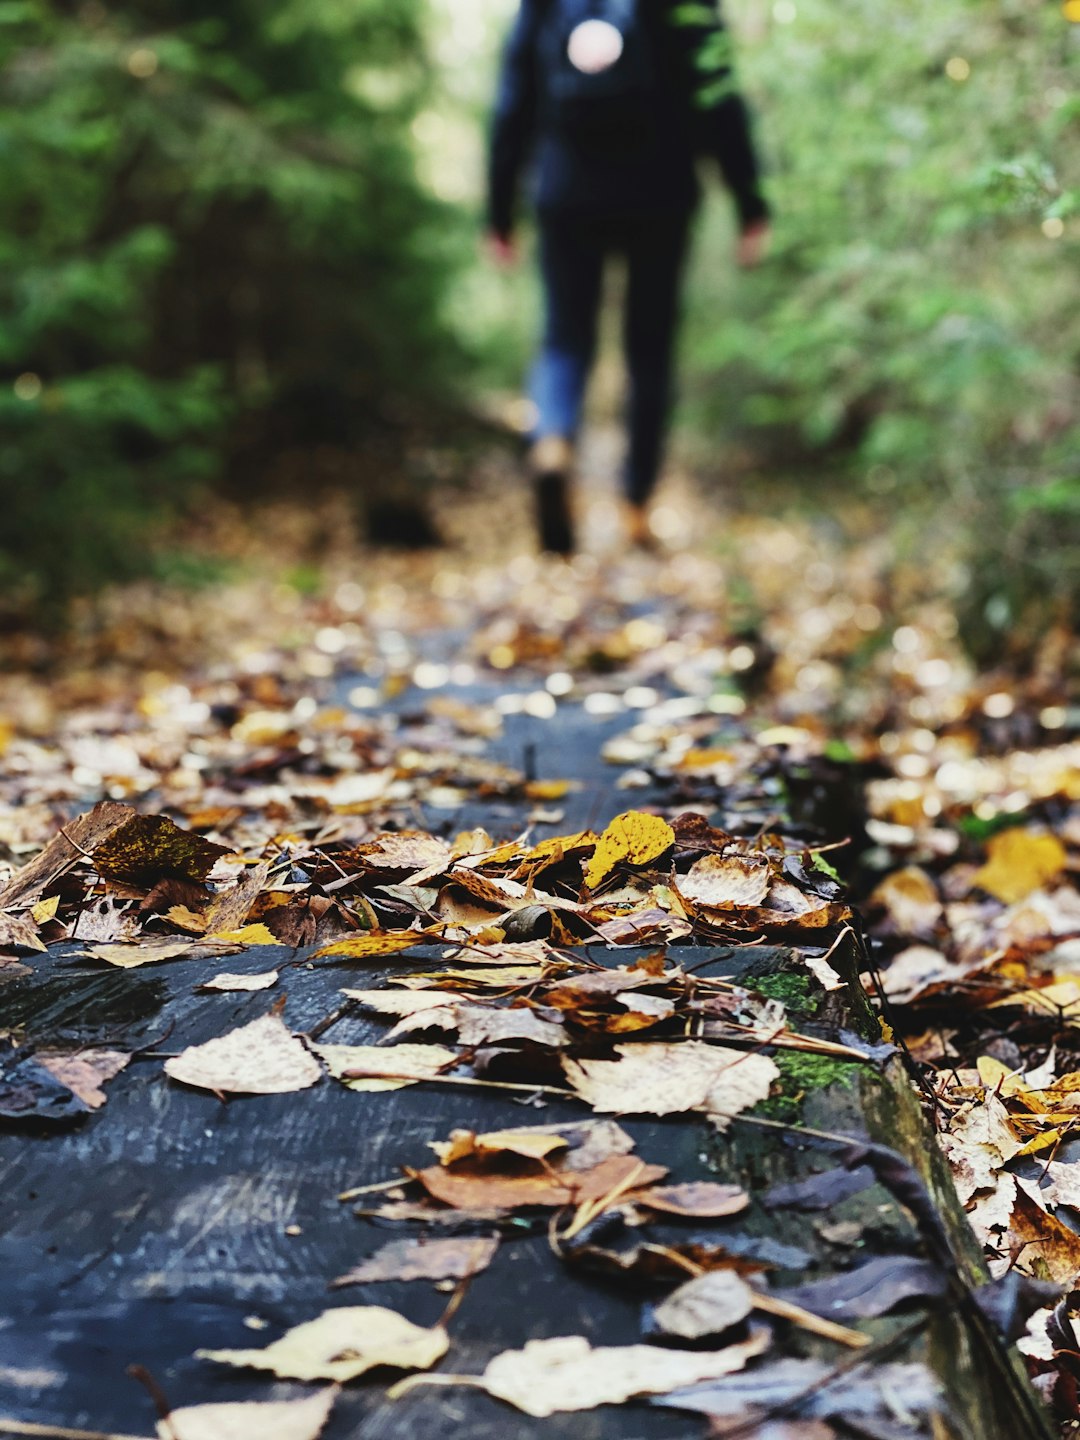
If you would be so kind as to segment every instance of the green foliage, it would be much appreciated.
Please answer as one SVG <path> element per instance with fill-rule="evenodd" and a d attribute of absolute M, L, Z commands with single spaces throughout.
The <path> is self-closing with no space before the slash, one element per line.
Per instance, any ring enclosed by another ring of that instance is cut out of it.
<path fill-rule="evenodd" d="M 3 0 L 0 13 L 0 475 L 5 517 L 0 532 L 0 583 L 56 595 L 141 564 L 148 523 L 222 472 L 225 462 L 255 443 L 351 442 L 392 393 L 417 393 L 442 372 L 451 353 L 440 313 L 447 270 L 445 211 L 416 180 L 410 125 L 430 79 L 421 42 L 425 0 L 133 0 L 115 9 L 97 1 Z"/>
<path fill-rule="evenodd" d="M 717 232 L 708 238 L 689 328 L 692 419 L 710 433 L 741 428 L 760 444 L 852 460 L 873 494 L 931 500 L 965 524 L 971 537 L 972 592 L 981 615 L 1000 625 L 1015 621 L 1027 600 L 1058 601 L 1080 589 L 1080 545 L 1073 519 L 1080 505 L 1080 314 L 1073 300 L 1080 252 L 1079 31 L 1056 3 L 917 0 L 887 7 L 874 0 L 797 0 L 780 24 L 758 0 L 730 0 L 728 8 L 739 34 L 740 75 L 758 114 L 777 217 L 776 253 L 763 273 L 733 285 Z"/>

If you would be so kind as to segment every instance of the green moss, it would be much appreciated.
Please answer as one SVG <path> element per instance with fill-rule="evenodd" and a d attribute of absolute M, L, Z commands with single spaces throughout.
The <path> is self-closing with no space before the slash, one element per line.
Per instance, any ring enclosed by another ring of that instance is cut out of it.
<path fill-rule="evenodd" d="M 833 1060 L 818 1055 L 794 1051 L 781 1051 L 773 1057 L 780 1073 L 776 1093 L 756 1107 L 753 1113 L 791 1125 L 799 1119 L 802 1103 L 808 1091 L 827 1089 L 836 1085 L 848 1087 L 855 1083 L 856 1075 L 860 1068 L 857 1063 Z"/>
<path fill-rule="evenodd" d="M 812 993 L 813 983 L 808 975 L 781 972 L 755 979 L 754 984 L 757 991 L 770 998 L 781 1001 L 790 1014 L 812 1016 L 817 1012 L 819 1001 Z"/>

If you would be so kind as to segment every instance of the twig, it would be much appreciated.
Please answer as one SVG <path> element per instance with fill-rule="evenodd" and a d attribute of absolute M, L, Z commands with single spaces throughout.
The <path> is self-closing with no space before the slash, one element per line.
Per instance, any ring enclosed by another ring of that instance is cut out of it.
<path fill-rule="evenodd" d="M 149 1440 L 148 1436 L 136 1436 L 109 1431 L 96 1431 L 14 1420 L 0 1415 L 0 1433 L 14 1436 L 43 1437 L 43 1440 Z"/>
<path fill-rule="evenodd" d="M 366 1194 L 385 1192 L 401 1186 L 407 1183 L 404 1177 L 380 1182 L 357 1187 L 340 1193 L 336 1198 L 341 1202 L 347 1202 Z"/>
<path fill-rule="evenodd" d="M 343 1080 L 358 1079 L 409 1081 L 416 1083 L 437 1083 L 469 1087 L 492 1088 L 530 1094 L 547 1094 L 563 1098 L 575 1099 L 579 1098 L 573 1091 L 549 1085 L 512 1082 L 489 1081 L 478 1078 L 443 1075 L 419 1076 L 415 1074 L 375 1071 L 358 1068 L 351 1068 L 340 1073 Z"/>
<path fill-rule="evenodd" d="M 828 1320 L 778 1296 L 756 1291 L 753 1298 L 754 1309 L 788 1320 L 802 1328 L 823 1338 L 831 1339 L 854 1349 L 861 1349 L 870 1345 L 872 1338 L 861 1332 Z"/>

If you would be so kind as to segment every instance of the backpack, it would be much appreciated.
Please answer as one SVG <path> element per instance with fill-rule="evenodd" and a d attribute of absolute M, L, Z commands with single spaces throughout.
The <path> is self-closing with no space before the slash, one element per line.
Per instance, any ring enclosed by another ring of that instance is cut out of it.
<path fill-rule="evenodd" d="M 549 0 L 548 12 L 540 35 L 539 59 L 546 116 L 553 129 L 579 151 L 609 160 L 640 154 L 653 139 L 655 118 L 655 67 L 651 39 L 643 18 L 644 0 Z"/>

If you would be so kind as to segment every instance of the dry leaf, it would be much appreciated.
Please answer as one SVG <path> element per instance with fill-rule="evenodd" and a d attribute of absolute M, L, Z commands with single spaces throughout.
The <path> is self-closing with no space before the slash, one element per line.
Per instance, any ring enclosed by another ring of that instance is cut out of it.
<path fill-rule="evenodd" d="M 893 928 L 900 935 L 929 939 L 942 919 L 944 909 L 934 882 L 928 874 L 918 866 L 907 866 L 888 875 L 872 892 L 870 900 L 884 909 Z"/>
<path fill-rule="evenodd" d="M 204 882 L 219 857 L 229 853 L 227 847 L 211 842 L 195 832 L 182 830 L 165 816 L 135 815 L 94 846 L 92 853 L 94 866 L 100 876 L 135 884 L 151 884 L 166 876 Z"/>
<path fill-rule="evenodd" d="M 531 1207 L 558 1208 L 601 1199 L 620 1187 L 647 1186 L 665 1178 L 667 1167 L 647 1164 L 631 1154 L 608 1158 L 589 1170 L 550 1169 L 524 1174 L 508 1174 L 465 1161 L 450 1168 L 438 1166 L 411 1173 L 433 1197 L 457 1210 L 508 1210 Z"/>
<path fill-rule="evenodd" d="M 201 959 L 236 954 L 242 947 L 234 942 L 217 939 L 195 939 L 173 936 L 147 936 L 130 942 L 90 945 L 86 952 L 89 957 L 123 969 L 129 969 L 173 959 Z"/>
<path fill-rule="evenodd" d="M 635 1191 L 632 1197 L 634 1201 L 654 1210 L 688 1218 L 721 1218 L 741 1212 L 749 1206 L 750 1198 L 740 1186 L 700 1181 L 651 1188 L 645 1191 Z"/>
<path fill-rule="evenodd" d="M 448 1347 L 448 1336 L 441 1327 L 425 1328 L 415 1325 L 396 1312 L 376 1305 L 328 1310 L 313 1320 L 297 1326 L 265 1349 L 198 1350 L 197 1357 L 237 1366 L 270 1371 L 282 1379 L 305 1381 L 330 1380 L 345 1383 L 380 1365 L 399 1369 L 426 1370 L 442 1358 Z"/>
<path fill-rule="evenodd" d="M 478 1383 L 493 1397 L 503 1400 L 534 1418 L 545 1418 L 556 1413 L 589 1410 L 604 1404 L 620 1404 L 635 1397 L 665 1393 L 742 1370 L 746 1363 L 769 1347 L 769 1333 L 763 1328 L 748 1340 L 715 1352 L 687 1352 L 643 1345 L 593 1348 L 583 1335 L 529 1341 L 522 1350 L 505 1351 L 490 1361 Z"/>
<path fill-rule="evenodd" d="M 973 876 L 973 884 L 1007 904 L 1018 902 L 1062 874 L 1069 860 L 1066 848 L 1055 835 L 1038 834 L 1019 828 L 1001 831 L 987 842 L 988 862 Z"/>
<path fill-rule="evenodd" d="M 679 1287 L 654 1309 L 652 1317 L 657 1330 L 664 1335 L 689 1340 L 695 1340 L 719 1334 L 746 1319 L 754 1305 L 754 1292 L 747 1283 L 731 1270 L 718 1269 L 694 1278 Z"/>
<path fill-rule="evenodd" d="M 277 969 L 249 975 L 222 972 L 201 984 L 198 989 L 202 991 L 238 992 L 255 992 L 271 988 L 279 979 L 280 973 Z"/>
<path fill-rule="evenodd" d="M 91 810 L 68 822 L 37 857 L 13 875 L 0 893 L 0 909 L 13 909 L 25 907 L 38 900 L 48 885 L 84 855 L 102 842 L 135 816 L 134 808 L 125 804 L 102 801 Z"/>
<path fill-rule="evenodd" d="M 244 946 L 260 945 L 265 946 L 282 946 L 283 942 L 262 923 L 247 924 L 236 930 L 216 930 L 208 937 L 213 940 L 222 940 Z"/>
<path fill-rule="evenodd" d="M 658 817 L 632 810 L 616 817 L 602 834 L 584 872 L 585 885 L 592 891 L 620 864 L 644 865 L 659 858 L 674 845 L 675 834 L 667 822 Z"/>
<path fill-rule="evenodd" d="M 328 1045 L 311 1047 L 327 1066 L 332 1076 L 341 1081 L 354 1091 L 373 1093 L 396 1090 L 421 1081 L 437 1079 L 442 1072 L 456 1064 L 460 1058 L 456 1051 L 437 1045 L 403 1044 L 390 1047 Z"/>
<path fill-rule="evenodd" d="M 498 1238 L 468 1236 L 443 1239 L 406 1239 L 390 1242 L 355 1268 L 331 1282 L 333 1289 L 347 1285 L 420 1280 L 462 1280 L 481 1272 L 489 1266 L 499 1246 Z"/>
<path fill-rule="evenodd" d="M 47 949 L 37 933 L 37 922 L 29 916 L 5 914 L 0 911 L 0 951 L 41 953 Z"/>
<path fill-rule="evenodd" d="M 318 1082 L 322 1075 L 320 1066 L 304 1046 L 288 1029 L 278 1015 L 267 1015 L 249 1024 L 186 1050 L 165 1062 L 165 1071 L 174 1080 L 216 1093 L 271 1094 L 290 1093 L 308 1088 Z"/>
<path fill-rule="evenodd" d="M 361 959 L 394 954 L 410 949 L 417 945 L 425 943 L 430 937 L 415 931 L 364 931 L 327 945 L 316 951 L 310 958 L 335 957 Z"/>
<path fill-rule="evenodd" d="M 37 1051 L 34 1057 L 38 1063 L 70 1090 L 91 1109 L 97 1109 L 105 1104 L 106 1096 L 102 1087 L 124 1069 L 130 1061 L 131 1054 L 109 1049 L 87 1049 L 74 1052 L 59 1052 Z"/>
<path fill-rule="evenodd" d="M 316 1440 L 324 1428 L 339 1392 L 335 1386 L 313 1395 L 293 1401 L 211 1403 L 171 1410 L 167 1420 L 160 1420 L 157 1425 L 158 1440 Z"/>
<path fill-rule="evenodd" d="M 386 1040 L 393 1041 L 405 1034 L 432 1028 L 456 1031 L 462 1044 L 470 1048 L 512 1040 L 522 1040 L 548 1047 L 560 1047 L 569 1043 L 569 1038 L 561 1024 L 546 1020 L 524 1007 L 500 1008 L 463 1002 L 422 1010 L 403 1019 L 387 1033 Z"/>
<path fill-rule="evenodd" d="M 550 1131 L 526 1128 L 518 1130 L 507 1130 L 478 1134 L 466 1129 L 453 1130 L 448 1141 L 429 1142 L 429 1146 L 437 1155 L 442 1165 L 447 1166 L 458 1160 L 475 1156 L 482 1160 L 499 1154 L 508 1153 L 522 1158 L 540 1160 L 557 1150 L 565 1150 L 570 1142 L 564 1136 Z"/>
<path fill-rule="evenodd" d="M 764 903 L 771 881 L 771 868 L 767 857 L 763 854 L 725 855 L 710 853 L 698 860 L 685 875 L 678 877 L 678 890 L 683 899 L 712 908 L 723 909 L 760 906 Z"/>
<path fill-rule="evenodd" d="M 663 1115 L 705 1109 L 720 1127 L 732 1116 L 768 1097 L 771 1084 L 780 1074 L 770 1058 L 696 1041 L 616 1045 L 617 1061 L 562 1059 L 563 1070 L 575 1091 L 598 1112 Z"/>
<path fill-rule="evenodd" d="M 467 996 L 450 991 L 410 990 L 389 989 L 383 990 L 366 990 L 344 989 L 340 992 L 348 998 L 356 1001 L 368 1010 L 397 1017 L 406 1017 L 428 1009 L 440 1009 L 456 1002 L 465 1001 Z"/>

